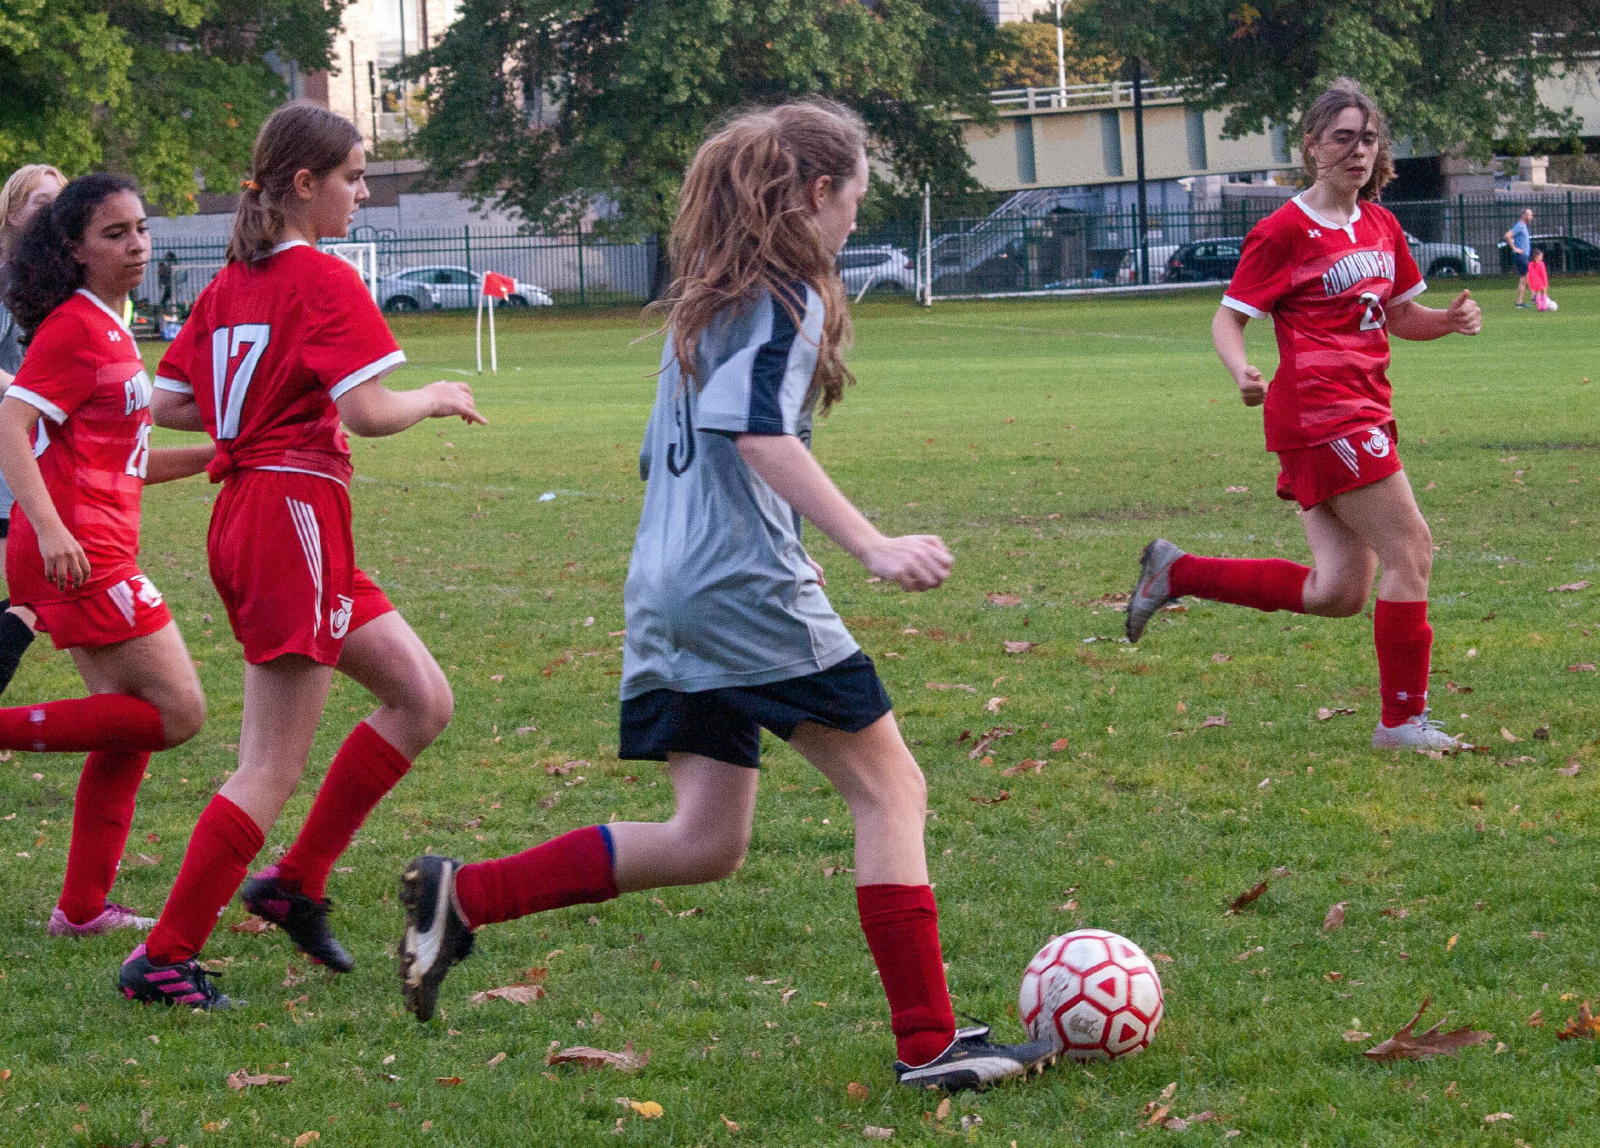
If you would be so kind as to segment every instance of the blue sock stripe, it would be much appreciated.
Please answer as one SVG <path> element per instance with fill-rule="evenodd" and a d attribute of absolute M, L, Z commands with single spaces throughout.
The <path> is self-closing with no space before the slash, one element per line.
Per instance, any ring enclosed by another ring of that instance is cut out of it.
<path fill-rule="evenodd" d="M 600 824 L 597 828 L 603 839 L 608 855 L 608 860 L 614 868 L 615 862 L 615 853 L 614 844 L 611 832 L 608 826 Z"/>

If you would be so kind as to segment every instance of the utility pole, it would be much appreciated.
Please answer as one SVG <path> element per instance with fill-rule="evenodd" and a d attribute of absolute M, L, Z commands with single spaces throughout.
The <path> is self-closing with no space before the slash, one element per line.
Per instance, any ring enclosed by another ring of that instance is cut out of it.
<path fill-rule="evenodd" d="M 379 140 L 378 129 L 378 94 L 375 62 L 369 59 L 368 66 L 369 90 L 373 147 L 374 154 L 376 154 Z"/>
<path fill-rule="evenodd" d="M 1054 6 L 1055 10 L 1057 61 L 1058 65 L 1057 71 L 1058 87 L 1060 94 L 1059 106 L 1065 107 L 1066 74 L 1064 46 L 1063 11 L 1063 0 L 1055 0 Z"/>
<path fill-rule="evenodd" d="M 400 38 L 400 63 L 404 65 L 406 54 L 405 0 L 397 0 Z M 408 100 L 408 85 L 402 80 L 400 100 L 402 114 L 404 137 L 409 142 L 410 130 Z"/>
<path fill-rule="evenodd" d="M 1135 58 L 1132 65 L 1133 101 L 1135 132 L 1139 262 L 1139 281 L 1141 285 L 1149 284 L 1148 251 L 1148 220 L 1142 82 L 1142 60 Z"/>

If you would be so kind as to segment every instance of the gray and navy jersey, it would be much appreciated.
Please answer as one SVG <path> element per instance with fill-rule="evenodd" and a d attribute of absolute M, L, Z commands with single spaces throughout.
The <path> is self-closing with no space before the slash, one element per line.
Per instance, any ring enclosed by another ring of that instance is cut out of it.
<path fill-rule="evenodd" d="M 797 285 L 796 300 L 804 292 L 804 315 L 798 331 L 787 309 L 767 294 L 721 315 L 703 332 L 696 355 L 698 390 L 679 371 L 670 331 L 639 462 L 647 492 L 624 593 L 627 629 L 621 695 L 626 699 L 661 687 L 686 692 L 763 684 L 827 670 L 860 649 L 824 595 L 805 556 L 797 513 L 739 456 L 734 436 L 745 433 L 797 436 L 809 446 L 816 397 L 812 387 L 823 320 L 823 302 L 813 290 Z"/>

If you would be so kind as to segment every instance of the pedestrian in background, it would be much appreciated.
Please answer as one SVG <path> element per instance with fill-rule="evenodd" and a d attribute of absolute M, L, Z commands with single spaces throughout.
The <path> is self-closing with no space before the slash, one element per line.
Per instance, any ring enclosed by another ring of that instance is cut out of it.
<path fill-rule="evenodd" d="M 1526 308 L 1525 295 L 1528 288 L 1528 274 L 1532 251 L 1530 226 L 1533 219 L 1533 212 L 1531 208 L 1525 208 L 1521 213 L 1519 219 L 1504 236 L 1509 245 L 1518 275 L 1518 283 L 1516 308 Z"/>

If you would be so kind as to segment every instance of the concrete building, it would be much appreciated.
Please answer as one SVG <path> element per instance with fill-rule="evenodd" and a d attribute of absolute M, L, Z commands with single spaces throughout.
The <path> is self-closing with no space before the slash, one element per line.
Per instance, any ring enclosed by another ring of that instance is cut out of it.
<path fill-rule="evenodd" d="M 1007 23 L 1029 21 L 1037 14 L 1054 12 L 1054 0 L 981 0 L 982 6 L 992 22 L 998 25 Z"/>

